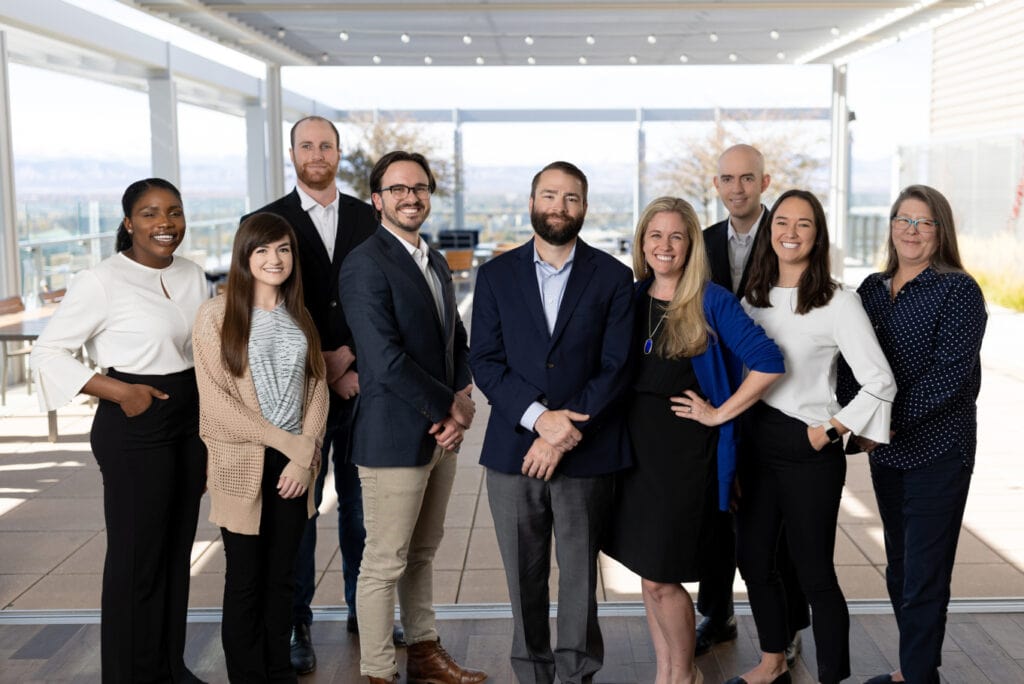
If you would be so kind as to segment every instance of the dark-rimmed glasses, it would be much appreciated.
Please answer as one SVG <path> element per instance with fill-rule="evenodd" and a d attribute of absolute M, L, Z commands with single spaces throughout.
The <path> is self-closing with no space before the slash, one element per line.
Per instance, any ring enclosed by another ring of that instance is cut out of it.
<path fill-rule="evenodd" d="M 411 191 L 418 199 L 425 199 L 431 195 L 432 191 L 428 185 L 420 184 L 412 187 L 402 184 L 393 184 L 393 185 L 381 188 L 381 192 L 389 191 L 395 200 L 401 200 L 407 197 Z"/>

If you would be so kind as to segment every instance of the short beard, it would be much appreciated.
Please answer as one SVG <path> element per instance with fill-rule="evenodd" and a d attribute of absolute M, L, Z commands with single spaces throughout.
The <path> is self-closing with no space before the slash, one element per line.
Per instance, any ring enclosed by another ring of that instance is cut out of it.
<path fill-rule="evenodd" d="M 530 215 L 532 225 L 536 234 L 547 243 L 554 246 L 563 246 L 573 241 L 578 235 L 582 228 L 584 221 L 584 217 L 571 218 L 566 216 L 567 221 L 561 229 L 554 228 L 548 223 L 546 214 L 533 210 Z"/>

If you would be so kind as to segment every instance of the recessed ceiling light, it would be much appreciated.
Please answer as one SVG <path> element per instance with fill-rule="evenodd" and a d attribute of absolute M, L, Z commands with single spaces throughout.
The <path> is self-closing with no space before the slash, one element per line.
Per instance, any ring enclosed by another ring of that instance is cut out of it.
<path fill-rule="evenodd" d="M 738 61 L 738 55 L 735 53 L 729 53 L 728 57 L 729 61 L 734 62 Z"/>
<path fill-rule="evenodd" d="M 648 44 L 654 44 L 657 42 L 657 38 L 655 35 L 651 34 L 647 36 L 646 40 Z"/>
<path fill-rule="evenodd" d="M 348 32 L 344 31 L 339 32 L 339 39 L 344 42 L 349 40 L 349 36 Z"/>
<path fill-rule="evenodd" d="M 534 65 L 536 64 L 536 60 L 533 56 L 529 56 L 526 61 L 530 65 Z"/>
<path fill-rule="evenodd" d="M 524 43 L 527 45 L 533 45 L 534 43 L 534 39 L 532 36 L 528 35 L 524 37 Z"/>
<path fill-rule="evenodd" d="M 286 34 L 286 30 L 282 27 L 277 30 L 277 35 L 278 39 L 282 39 L 285 38 Z"/>
<path fill-rule="evenodd" d="M 831 35 L 836 36 L 840 35 L 840 30 L 837 26 L 833 26 L 830 30 Z"/>
<path fill-rule="evenodd" d="M 679 57 L 679 61 L 682 63 L 686 63 L 690 60 L 686 54 L 681 54 Z"/>
<path fill-rule="evenodd" d="M 431 57 L 428 55 L 426 56 L 425 56 L 423 60 L 425 65 L 431 65 L 433 61 Z"/>
<path fill-rule="evenodd" d="M 636 64 L 638 63 L 638 59 L 636 55 L 630 55 L 628 58 L 628 62 L 631 64 Z"/>
<path fill-rule="evenodd" d="M 585 65 L 587 64 L 587 60 L 585 56 L 580 56 L 577 62 L 581 65 Z"/>
<path fill-rule="evenodd" d="M 769 35 L 772 40 L 778 40 L 780 36 L 780 35 L 778 31 L 774 29 L 770 31 Z"/>
<path fill-rule="evenodd" d="M 596 41 L 595 37 L 592 35 L 587 35 L 585 39 L 586 43 L 589 45 L 593 45 L 597 42 Z"/>
<path fill-rule="evenodd" d="M 407 33 L 402 33 L 400 37 L 401 42 L 405 44 L 409 43 L 411 39 L 409 34 Z"/>
<path fill-rule="evenodd" d="M 380 56 L 375 54 L 372 58 L 372 62 L 375 64 L 380 64 L 382 60 Z"/>
<path fill-rule="evenodd" d="M 484 57 L 480 56 L 478 56 L 475 61 L 477 65 L 484 65 L 485 61 Z"/>
<path fill-rule="evenodd" d="M 709 42 L 715 43 L 718 42 L 719 38 L 717 33 L 713 32 L 708 35 Z"/>
<path fill-rule="evenodd" d="M 470 45 L 473 41 L 472 36 L 471 36 L 467 34 L 462 37 L 462 42 L 466 45 Z"/>
<path fill-rule="evenodd" d="M 327 52 L 323 52 L 320 57 L 321 62 L 326 64 L 329 60 L 329 55 Z"/>
<path fill-rule="evenodd" d="M 776 53 L 776 55 L 777 59 L 782 60 L 784 60 L 786 56 L 784 52 L 780 51 Z"/>

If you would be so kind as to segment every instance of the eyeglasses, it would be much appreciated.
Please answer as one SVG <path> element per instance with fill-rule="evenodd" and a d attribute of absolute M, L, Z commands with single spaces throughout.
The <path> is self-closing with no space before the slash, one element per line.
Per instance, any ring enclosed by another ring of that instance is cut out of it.
<path fill-rule="evenodd" d="M 902 231 L 907 231 L 912 225 L 920 234 L 930 234 L 934 233 L 938 225 L 937 221 L 925 218 L 915 219 L 903 216 L 896 216 L 891 218 L 892 228 Z"/>
<path fill-rule="evenodd" d="M 381 188 L 381 192 L 387 191 L 390 192 L 395 200 L 401 200 L 407 197 L 411 191 L 418 199 L 425 199 L 432 194 L 431 188 L 427 185 L 420 184 L 412 187 L 402 184 L 394 184 L 390 186 Z"/>

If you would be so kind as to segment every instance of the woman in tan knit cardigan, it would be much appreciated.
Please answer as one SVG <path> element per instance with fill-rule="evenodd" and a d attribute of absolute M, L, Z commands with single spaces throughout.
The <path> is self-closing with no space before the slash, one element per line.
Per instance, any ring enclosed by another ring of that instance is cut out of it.
<path fill-rule="evenodd" d="M 289 658 L 294 562 L 305 524 L 315 509 L 310 485 L 316 476 L 328 405 L 324 363 L 316 330 L 304 305 L 294 232 L 285 219 L 264 212 L 247 218 L 236 233 L 226 292 L 201 306 L 192 335 L 200 400 L 200 434 L 209 451 L 208 484 L 212 502 L 210 520 L 221 527 L 227 562 L 221 635 L 231 682 L 296 681 Z"/>

